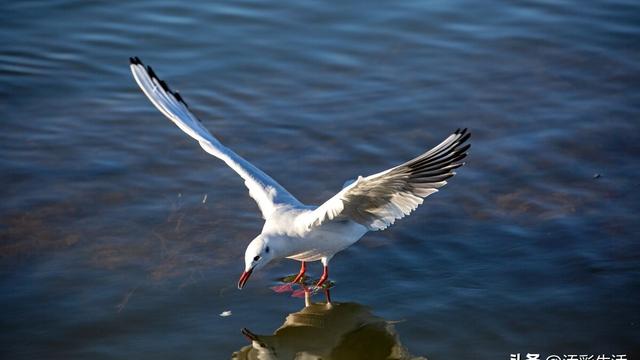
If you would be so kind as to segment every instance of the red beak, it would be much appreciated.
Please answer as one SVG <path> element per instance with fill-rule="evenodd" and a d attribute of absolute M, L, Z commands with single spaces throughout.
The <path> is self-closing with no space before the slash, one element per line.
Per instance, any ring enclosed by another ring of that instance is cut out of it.
<path fill-rule="evenodd" d="M 239 288 L 237 289 L 242 289 L 248 280 L 253 270 L 254 269 L 251 269 L 248 271 L 243 272 L 239 279 L 237 287 Z"/>

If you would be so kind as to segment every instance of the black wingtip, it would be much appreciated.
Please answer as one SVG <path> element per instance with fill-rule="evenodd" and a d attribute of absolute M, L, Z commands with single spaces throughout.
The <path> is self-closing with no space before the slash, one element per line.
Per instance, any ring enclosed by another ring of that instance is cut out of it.
<path fill-rule="evenodd" d="M 180 102 L 186 106 L 187 108 L 189 107 L 185 100 L 184 100 L 180 94 L 176 91 L 177 92 L 173 92 L 174 97 Z"/>
<path fill-rule="evenodd" d="M 465 145 L 461 147 L 456 149 L 455 152 L 458 153 L 464 153 L 469 149 L 471 145 L 469 144 L 465 144 Z"/>
<path fill-rule="evenodd" d="M 132 65 L 139 65 L 144 66 L 148 75 L 151 79 L 155 79 L 162 89 L 172 95 L 178 102 L 182 103 L 185 107 L 189 107 L 187 103 L 177 91 L 173 92 L 166 82 L 160 79 L 156 74 L 152 67 L 148 65 L 145 66 L 142 62 L 138 57 L 130 57 L 129 60 Z"/>
<path fill-rule="evenodd" d="M 170 90 L 168 86 L 165 81 L 161 80 L 158 79 L 161 86 L 165 91 L 170 92 Z"/>
<path fill-rule="evenodd" d="M 130 64 L 135 65 L 142 65 L 142 61 L 136 56 L 129 58 Z"/>
<path fill-rule="evenodd" d="M 154 71 L 151 66 L 147 65 L 146 67 L 149 77 L 153 78 L 158 79 Z"/>
<path fill-rule="evenodd" d="M 470 138 L 471 134 L 468 132 L 466 133 L 462 133 L 465 134 L 461 136 L 458 140 L 458 144 L 460 144 L 464 143 Z"/>

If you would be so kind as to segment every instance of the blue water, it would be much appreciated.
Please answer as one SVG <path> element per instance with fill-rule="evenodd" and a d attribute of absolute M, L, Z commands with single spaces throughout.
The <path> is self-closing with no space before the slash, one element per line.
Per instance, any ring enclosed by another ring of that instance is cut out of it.
<path fill-rule="evenodd" d="M 269 290 L 282 276 L 296 272 L 298 263 L 284 260 L 255 275 L 243 291 L 235 290 L 245 246 L 262 229 L 261 217 L 238 176 L 202 150 L 150 105 L 130 76 L 127 58 L 137 55 L 156 69 L 224 143 L 267 172 L 304 202 L 319 204 L 334 194 L 347 179 L 380 171 L 418 155 L 461 126 L 473 133 L 469 161 L 443 190 L 429 198 L 417 212 L 383 232 L 371 233 L 332 260 L 333 302 L 355 304 L 312 315 L 352 351 L 350 359 L 373 349 L 365 358 L 388 357 L 378 339 L 393 339 L 407 355 L 439 359 L 509 359 L 510 354 L 625 354 L 632 360 L 640 355 L 640 225 L 638 221 L 640 172 L 640 4 L 636 1 L 410 1 L 393 3 L 355 2 L 246 1 L 206 2 L 150 1 L 131 3 L 61 0 L 4 2 L 0 12 L 0 282 L 0 354 L 3 359 L 117 359 L 228 358 L 250 344 L 239 329 L 269 335 L 303 308 L 303 300 Z M 296 347 L 308 344 L 307 333 L 293 326 Z M 331 317 L 351 322 L 339 330 L 329 325 Z M 310 264 L 312 274 L 318 276 L 320 264 Z M 379 330 L 385 321 L 392 322 L 392 329 Z M 375 335 L 356 336 L 357 328 Z"/>

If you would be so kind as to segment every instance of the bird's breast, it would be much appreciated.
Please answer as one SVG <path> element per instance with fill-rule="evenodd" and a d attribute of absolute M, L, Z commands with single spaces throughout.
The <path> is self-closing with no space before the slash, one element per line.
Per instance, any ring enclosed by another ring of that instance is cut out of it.
<path fill-rule="evenodd" d="M 285 242 L 289 244 L 290 250 L 285 257 L 301 261 L 317 261 L 324 257 L 331 257 L 340 251 L 348 247 L 359 240 L 365 234 L 367 230 L 363 225 L 348 221 L 346 222 L 328 222 L 299 236 L 288 236 Z"/>

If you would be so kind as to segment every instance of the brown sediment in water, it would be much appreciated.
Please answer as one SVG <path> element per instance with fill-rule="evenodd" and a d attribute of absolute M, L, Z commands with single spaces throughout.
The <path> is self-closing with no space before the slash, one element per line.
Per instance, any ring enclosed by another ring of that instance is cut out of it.
<path fill-rule="evenodd" d="M 65 248 L 77 244 L 82 237 L 81 232 L 69 231 L 65 229 L 67 218 L 76 216 L 78 212 L 77 208 L 70 203 L 62 202 L 37 207 L 27 212 L 22 212 L 5 215 L 0 220 L 0 224 L 5 224 L 0 230 L 0 257 L 16 257 L 32 255 L 55 249 Z"/>
<path fill-rule="evenodd" d="M 211 211 L 201 204 L 186 207 L 181 200 L 173 200 L 168 204 L 166 217 L 158 217 L 158 223 L 148 227 L 137 224 L 135 219 L 106 217 L 104 222 L 100 213 L 105 207 L 109 210 L 131 198 L 131 192 L 115 192 L 77 196 L 64 201 L 39 204 L 26 211 L 9 213 L 0 215 L 0 259 L 11 260 L 22 259 L 66 250 L 71 247 L 78 247 L 76 253 L 88 266 L 100 269 L 115 270 L 128 266 L 141 267 L 147 273 L 150 280 L 155 282 L 182 278 L 182 287 L 197 282 L 203 270 L 236 262 L 241 256 L 242 246 L 229 246 L 229 243 L 242 243 L 242 239 L 247 242 L 253 237 L 248 231 L 239 231 L 236 239 L 215 239 L 215 228 L 224 225 L 221 221 L 211 220 Z"/>

